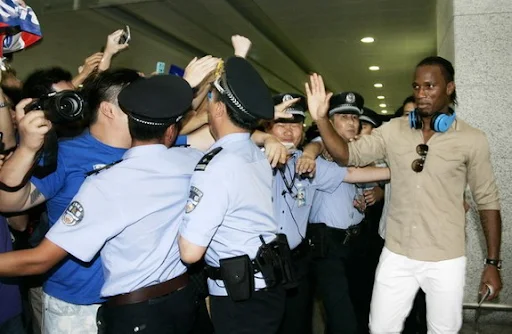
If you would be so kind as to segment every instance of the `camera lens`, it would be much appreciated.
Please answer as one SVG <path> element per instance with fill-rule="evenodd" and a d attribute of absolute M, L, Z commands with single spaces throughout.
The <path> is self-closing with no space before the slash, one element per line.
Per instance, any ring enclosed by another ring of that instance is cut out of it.
<path fill-rule="evenodd" d="M 65 98 L 60 101 L 60 103 L 59 108 L 61 112 L 62 113 L 68 115 L 72 115 L 76 112 L 78 105 L 75 101 L 69 98 Z"/>
<path fill-rule="evenodd" d="M 83 100 L 80 95 L 75 92 L 69 91 L 61 92 L 61 93 L 55 101 L 57 111 L 59 115 L 63 120 L 70 121 L 78 120 L 82 117 L 83 109 Z"/>

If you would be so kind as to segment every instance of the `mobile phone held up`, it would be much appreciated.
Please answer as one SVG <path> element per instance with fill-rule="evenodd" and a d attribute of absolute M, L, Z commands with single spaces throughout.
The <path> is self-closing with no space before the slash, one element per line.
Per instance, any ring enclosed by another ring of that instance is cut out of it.
<path fill-rule="evenodd" d="M 159 74 L 164 74 L 166 65 L 165 62 L 157 62 L 156 67 L 156 73 Z"/>
<path fill-rule="evenodd" d="M 129 26 L 127 25 L 126 25 L 124 30 L 123 28 L 123 32 L 119 40 L 119 44 L 128 44 L 131 39 L 131 35 Z"/>

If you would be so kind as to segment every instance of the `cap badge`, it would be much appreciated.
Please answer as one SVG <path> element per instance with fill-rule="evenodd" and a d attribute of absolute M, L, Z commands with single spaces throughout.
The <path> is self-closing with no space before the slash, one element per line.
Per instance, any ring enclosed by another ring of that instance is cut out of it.
<path fill-rule="evenodd" d="M 284 94 L 282 101 L 284 102 L 288 101 L 293 100 L 293 97 L 291 95 L 287 94 L 285 96 Z"/>
<path fill-rule="evenodd" d="M 348 93 L 346 97 L 346 102 L 349 103 L 354 103 L 356 100 L 356 98 L 354 94 L 352 93 Z"/>

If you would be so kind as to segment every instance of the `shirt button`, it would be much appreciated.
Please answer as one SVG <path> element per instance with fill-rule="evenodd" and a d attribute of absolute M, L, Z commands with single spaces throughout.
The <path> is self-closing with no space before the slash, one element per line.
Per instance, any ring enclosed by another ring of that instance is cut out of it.
<path fill-rule="evenodd" d="M 422 187 L 419 185 L 417 185 L 416 188 L 419 189 Z"/>
<path fill-rule="evenodd" d="M 280 230 L 283 230 L 283 227 L 280 227 Z"/>
<path fill-rule="evenodd" d="M 284 214 L 285 212 L 283 209 L 282 213 Z"/>

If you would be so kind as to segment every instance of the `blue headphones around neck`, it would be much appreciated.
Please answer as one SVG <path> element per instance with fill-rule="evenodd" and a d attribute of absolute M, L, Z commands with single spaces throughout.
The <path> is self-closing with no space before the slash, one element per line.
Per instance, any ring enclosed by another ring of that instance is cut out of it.
<path fill-rule="evenodd" d="M 448 114 L 437 112 L 432 116 L 431 123 L 430 125 L 432 130 L 436 132 L 446 132 L 451 126 L 456 118 L 456 114 L 454 110 L 450 108 L 450 113 Z M 422 119 L 416 110 L 410 112 L 408 116 L 410 126 L 414 129 L 422 129 L 423 125 Z"/>

